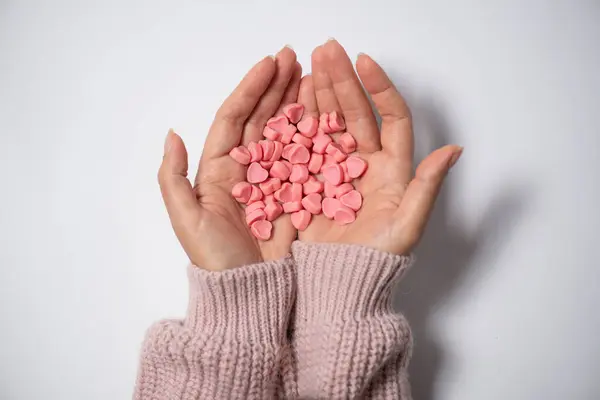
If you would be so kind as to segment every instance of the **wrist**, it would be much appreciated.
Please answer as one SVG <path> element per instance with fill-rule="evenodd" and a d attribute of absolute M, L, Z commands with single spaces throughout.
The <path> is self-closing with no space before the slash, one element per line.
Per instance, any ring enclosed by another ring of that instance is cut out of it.
<path fill-rule="evenodd" d="M 406 272 L 414 260 L 413 255 L 401 256 L 358 245 L 308 243 L 297 241 L 292 244 L 292 254 L 296 262 L 298 291 L 296 304 L 298 316 L 305 321 L 317 319 L 335 320 L 364 318 L 391 312 L 391 293 L 394 285 Z"/>
<path fill-rule="evenodd" d="M 190 286 L 190 298 L 185 325 L 193 331 L 210 332 L 214 335 L 221 335 L 226 338 L 255 342 L 280 342 L 285 333 L 293 300 L 294 290 L 293 260 L 288 257 L 277 261 L 269 261 L 248 265 L 225 271 L 207 271 L 194 266 L 188 267 L 188 275 Z"/>

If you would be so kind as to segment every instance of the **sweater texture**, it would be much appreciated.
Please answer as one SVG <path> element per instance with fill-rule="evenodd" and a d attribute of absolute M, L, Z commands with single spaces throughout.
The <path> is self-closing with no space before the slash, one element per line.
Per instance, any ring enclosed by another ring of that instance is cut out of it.
<path fill-rule="evenodd" d="M 402 399 L 411 399 L 407 368 L 412 349 L 412 340 L 409 325 L 403 316 L 394 312 L 391 301 L 394 284 L 401 278 L 413 261 L 412 257 L 394 255 L 358 245 L 328 244 L 313 244 L 296 241 L 292 246 L 292 254 L 284 259 L 259 263 L 221 272 L 210 272 L 194 266 L 188 268 L 190 291 L 188 311 L 185 319 L 160 321 L 149 329 L 143 344 L 134 400 L 193 399 Z"/>

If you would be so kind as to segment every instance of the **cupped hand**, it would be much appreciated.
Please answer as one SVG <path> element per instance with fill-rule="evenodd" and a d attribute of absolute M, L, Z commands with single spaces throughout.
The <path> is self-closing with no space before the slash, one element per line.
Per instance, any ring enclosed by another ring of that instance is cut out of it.
<path fill-rule="evenodd" d="M 367 172 L 354 183 L 363 196 L 363 205 L 353 223 L 341 226 L 321 215 L 315 216 L 307 229 L 299 234 L 301 240 L 316 242 L 330 242 L 359 244 L 398 254 L 408 254 L 418 241 L 422 234 L 445 176 L 461 155 L 462 147 L 449 145 L 436 150 L 423 160 L 413 175 L 413 134 L 410 112 L 403 98 L 380 66 L 367 55 L 360 54 L 356 63 L 357 76 L 346 52 L 337 41 L 332 40 L 316 48 L 312 55 L 312 81 L 307 81 L 301 90 L 299 102 L 304 104 L 308 113 L 318 116 L 322 112 L 340 111 L 345 118 L 347 129 L 356 139 L 358 155 L 369 163 Z M 382 122 L 380 130 L 368 99 L 362 87 L 361 81 L 381 117 Z"/>
<path fill-rule="evenodd" d="M 261 261 L 278 259 L 286 255 L 297 233 L 291 223 L 289 215 L 282 216 L 273 222 L 273 235 L 269 241 L 261 242 L 252 235 L 246 223 L 243 207 L 232 197 L 231 190 L 234 184 L 246 179 L 246 167 L 235 162 L 228 154 L 232 148 L 262 139 L 262 132 L 267 120 L 281 110 L 283 106 L 296 101 L 301 81 L 301 67 L 293 50 L 285 46 L 275 57 L 267 57 L 253 67 L 219 109 L 207 136 L 194 185 L 187 179 L 188 158 L 185 146 L 181 138 L 171 131 L 166 138 L 164 158 L 158 174 L 162 195 L 175 233 L 192 263 L 200 267 L 211 270 L 223 270 Z"/>

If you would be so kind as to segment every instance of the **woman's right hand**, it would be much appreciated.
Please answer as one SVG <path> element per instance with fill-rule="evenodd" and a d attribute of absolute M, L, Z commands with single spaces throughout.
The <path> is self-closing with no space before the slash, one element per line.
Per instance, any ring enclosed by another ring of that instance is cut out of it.
<path fill-rule="evenodd" d="M 297 234 L 291 223 L 289 215 L 283 215 L 273 222 L 273 238 L 264 242 L 258 241 L 251 233 L 246 223 L 243 207 L 231 196 L 232 185 L 246 179 L 246 167 L 235 162 L 228 154 L 232 148 L 262 139 L 262 132 L 267 120 L 279 111 L 285 105 L 297 101 L 302 71 L 293 50 L 285 46 L 275 57 L 266 57 L 252 68 L 233 92 L 225 101 L 218 111 L 208 134 L 193 188 L 187 177 L 188 160 L 185 146 L 181 138 L 174 132 L 169 132 L 165 144 L 165 152 L 158 176 L 163 198 L 175 233 L 192 263 L 208 270 L 224 270 L 265 260 L 273 260 L 281 258 L 288 254 L 292 242 Z"/>

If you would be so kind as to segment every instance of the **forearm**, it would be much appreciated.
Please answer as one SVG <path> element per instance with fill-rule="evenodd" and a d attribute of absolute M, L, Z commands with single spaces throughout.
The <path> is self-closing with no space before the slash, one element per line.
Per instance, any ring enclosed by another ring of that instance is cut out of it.
<path fill-rule="evenodd" d="M 143 346 L 139 372 L 134 398 L 138 400 L 162 398 L 191 398 L 265 399 L 273 397 L 280 386 L 279 375 L 282 352 L 286 346 L 285 340 L 294 291 L 292 262 L 289 258 L 281 261 L 256 264 L 222 272 L 210 272 L 194 267 L 189 267 L 190 298 L 187 316 L 183 321 L 172 320 L 159 322 L 150 328 Z"/>
<path fill-rule="evenodd" d="M 294 326 L 293 345 L 297 376 L 297 389 L 299 398 L 389 398 L 410 399 L 410 389 L 406 370 L 411 353 L 412 341 L 408 323 L 402 315 L 394 313 L 391 304 L 391 288 L 411 264 L 411 258 L 394 255 L 359 246 L 324 244 L 310 244 L 295 242 L 292 250 L 297 266 L 297 282 L 298 288 Z"/>

